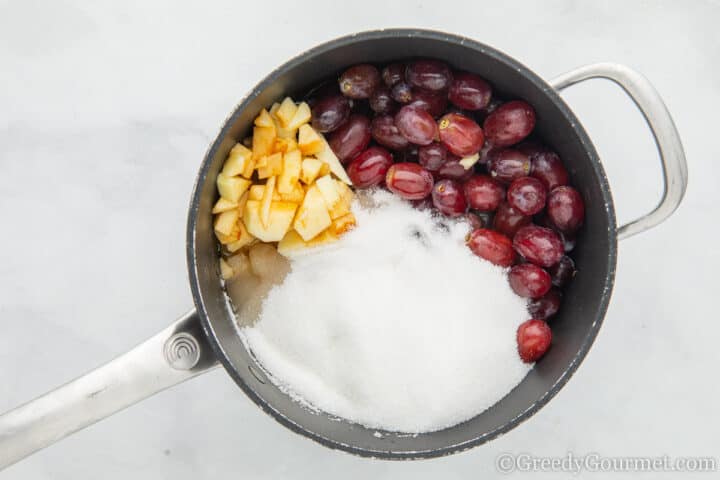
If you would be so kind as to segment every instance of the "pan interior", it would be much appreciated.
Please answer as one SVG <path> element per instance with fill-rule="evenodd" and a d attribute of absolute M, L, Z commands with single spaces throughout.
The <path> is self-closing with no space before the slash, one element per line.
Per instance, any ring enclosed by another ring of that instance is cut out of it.
<path fill-rule="evenodd" d="M 324 44 L 293 59 L 269 75 L 239 105 L 229 118 L 208 152 L 201 169 L 192 201 L 188 226 L 188 263 L 193 294 L 206 332 L 217 354 L 232 377 L 257 404 L 286 426 L 328 446 L 367 456 L 386 458 L 423 458 L 450 454 L 484 442 L 512 428 L 535 412 L 559 390 L 582 360 L 593 341 L 605 314 L 612 287 L 616 258 L 616 238 L 614 210 L 607 181 L 594 149 L 581 125 L 555 91 L 525 67 L 494 49 L 467 39 L 438 32 L 411 30 L 384 30 L 353 35 Z M 217 266 L 217 246 L 213 235 L 211 208 L 217 197 L 215 179 L 231 147 L 250 132 L 253 120 L 260 110 L 287 95 L 305 91 L 322 80 L 353 64 L 364 62 L 380 63 L 411 57 L 433 57 L 444 60 L 457 68 L 481 74 L 507 97 L 526 99 L 537 111 L 537 136 L 559 153 L 586 202 L 586 219 L 573 254 L 579 272 L 565 293 L 561 311 L 553 321 L 553 347 L 518 386 L 499 402 L 481 414 L 459 425 L 432 433 L 411 435 L 381 432 L 310 410 L 297 403 L 266 379 L 236 333 L 235 320 L 226 303 Z"/>

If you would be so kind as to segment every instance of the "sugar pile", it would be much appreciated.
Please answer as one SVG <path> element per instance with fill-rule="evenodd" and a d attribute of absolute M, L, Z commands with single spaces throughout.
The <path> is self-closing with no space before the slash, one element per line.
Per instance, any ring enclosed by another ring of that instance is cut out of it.
<path fill-rule="evenodd" d="M 342 238 L 338 245 L 293 260 L 292 270 L 282 285 L 274 287 L 269 293 L 257 324 L 239 330 L 248 346 L 278 386 L 316 408 L 373 428 L 415 433 L 438 430 L 473 417 L 497 402 L 525 377 L 530 367 L 519 360 L 514 333 L 527 316 L 524 301 L 513 293 L 502 270 L 472 255 L 463 242 L 468 229 L 465 223 L 455 223 L 441 229 L 428 211 L 419 211 L 384 191 L 372 193 L 373 207 L 354 205 L 359 227 Z"/>

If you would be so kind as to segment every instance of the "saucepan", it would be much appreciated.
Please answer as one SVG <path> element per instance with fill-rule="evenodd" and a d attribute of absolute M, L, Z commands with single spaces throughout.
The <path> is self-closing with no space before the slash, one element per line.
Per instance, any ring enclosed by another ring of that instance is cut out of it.
<path fill-rule="evenodd" d="M 188 212 L 187 262 L 195 309 L 131 351 L 45 395 L 0 416 L 0 469 L 70 434 L 159 391 L 220 366 L 256 404 L 283 425 L 330 448 L 382 459 L 417 459 L 447 455 L 482 444 L 514 428 L 537 412 L 563 387 L 582 362 L 599 331 L 611 297 L 616 265 L 617 242 L 659 224 L 671 215 L 681 202 L 687 183 L 687 168 L 681 143 L 672 119 L 657 92 L 642 75 L 622 65 L 603 63 L 581 67 L 547 82 L 512 58 L 488 46 L 460 36 L 426 30 L 398 29 L 363 32 L 331 41 L 297 56 L 268 75 L 236 107 L 211 145 L 200 167 Z M 553 322 L 554 346 L 518 386 L 494 406 L 462 424 L 431 433 L 408 435 L 371 429 L 306 408 L 281 391 L 265 375 L 236 333 L 235 318 L 225 298 L 218 266 L 218 248 L 213 234 L 211 208 L 217 197 L 215 179 L 232 145 L 247 135 L 258 112 L 280 98 L 302 92 L 348 66 L 364 62 L 380 63 L 411 57 L 435 57 L 468 71 L 479 72 L 508 97 L 525 99 L 535 107 L 538 117 L 537 134 L 559 153 L 586 203 L 586 220 L 573 255 L 579 272 L 565 293 L 563 307 Z M 647 215 L 617 228 L 612 193 L 598 155 L 580 122 L 558 93 L 573 84 L 593 78 L 607 78 L 622 88 L 640 109 L 654 136 L 663 170 L 664 193 L 657 207 Z"/>

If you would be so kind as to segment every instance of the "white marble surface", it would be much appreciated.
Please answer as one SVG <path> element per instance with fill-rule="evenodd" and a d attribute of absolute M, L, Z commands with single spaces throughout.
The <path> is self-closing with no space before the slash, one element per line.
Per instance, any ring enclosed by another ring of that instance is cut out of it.
<path fill-rule="evenodd" d="M 483 2 L 406 2 L 371 1 L 355 2 L 147 2 L 0 0 L 0 253 L 0 410 L 8 409 L 108 359 L 155 332 L 191 306 L 184 261 L 185 211 L 196 170 L 207 145 L 233 104 L 269 70 L 305 48 L 349 32 L 389 26 L 421 26 L 465 34 L 508 52 L 547 78 L 583 63 L 608 60 L 626 63 L 647 74 L 664 97 L 682 134 L 690 166 L 690 187 L 684 204 L 670 222 L 621 244 L 615 295 L 599 338 L 581 368 L 563 391 L 534 418 L 493 443 L 450 458 L 414 463 L 379 463 L 328 450 L 285 430 L 255 407 L 220 370 L 165 392 L 80 433 L 3 472 L 0 477 L 20 480 L 252 478 L 489 478 L 495 474 L 494 460 L 501 452 L 531 452 L 537 455 L 597 452 L 606 455 L 718 455 L 718 362 L 717 272 L 720 267 L 717 218 L 720 151 L 715 133 L 719 105 L 720 5 L 717 1 Z M 588 129 L 606 164 L 621 221 L 652 208 L 660 192 L 660 174 L 650 135 L 628 100 L 610 84 L 596 82 L 568 90 L 566 97 Z"/>

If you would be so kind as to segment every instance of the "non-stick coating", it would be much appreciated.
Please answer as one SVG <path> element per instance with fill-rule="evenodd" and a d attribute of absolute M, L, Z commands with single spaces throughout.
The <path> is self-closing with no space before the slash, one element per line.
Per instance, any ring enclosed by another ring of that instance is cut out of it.
<path fill-rule="evenodd" d="M 616 228 L 613 204 L 607 180 L 594 148 L 581 125 L 557 93 L 545 82 L 521 64 L 494 49 L 466 38 L 433 31 L 409 30 L 385 30 L 361 33 L 326 43 L 291 60 L 267 76 L 236 108 L 209 149 L 200 171 L 189 214 L 188 231 L 188 263 L 193 294 L 205 331 L 219 358 L 232 377 L 253 401 L 284 425 L 325 445 L 365 456 L 385 458 L 425 458 L 450 454 L 483 443 L 511 429 L 530 416 L 551 399 L 574 372 L 595 339 L 610 299 L 616 262 Z M 443 59 L 457 68 L 479 73 L 508 96 L 528 100 L 537 110 L 537 134 L 558 152 L 570 171 L 573 183 L 581 192 L 586 202 L 586 221 L 573 254 L 579 273 L 566 291 L 560 313 L 552 322 L 554 336 L 552 348 L 519 385 L 497 404 L 471 420 L 441 431 L 413 436 L 377 431 L 306 409 L 293 401 L 266 379 L 236 334 L 233 317 L 224 298 L 217 265 L 217 246 L 213 236 L 211 208 L 217 196 L 214 180 L 232 145 L 249 133 L 253 119 L 259 111 L 285 95 L 301 91 L 350 65 L 361 62 L 381 63 L 396 59 L 421 56 Z"/>

